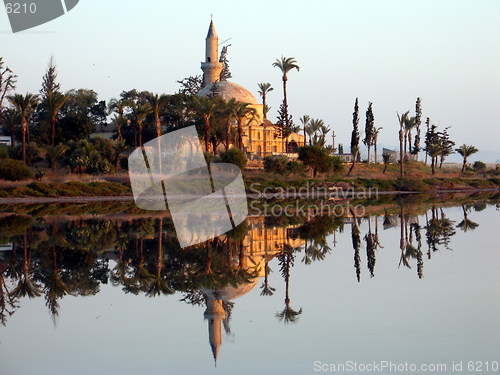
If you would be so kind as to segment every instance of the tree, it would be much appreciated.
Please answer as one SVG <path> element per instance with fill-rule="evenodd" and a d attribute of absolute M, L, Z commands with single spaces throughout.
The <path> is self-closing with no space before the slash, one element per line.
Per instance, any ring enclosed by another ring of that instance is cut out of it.
<path fill-rule="evenodd" d="M 273 64 L 273 67 L 277 67 L 281 70 L 282 74 L 283 90 L 283 97 L 284 97 L 282 105 L 283 115 L 283 120 L 284 118 L 286 128 L 290 127 L 289 126 L 288 106 L 287 93 L 286 89 L 287 89 L 288 74 L 291 70 L 295 69 L 300 72 L 300 68 L 297 64 L 295 58 L 287 58 L 282 56 L 281 59 L 277 59 Z"/>
<path fill-rule="evenodd" d="M 405 137 L 404 138 L 404 155 L 405 161 L 407 157 L 407 153 L 412 151 L 411 148 L 411 143 L 412 137 L 411 132 L 415 126 L 415 117 L 407 117 L 404 122 Z"/>
<path fill-rule="evenodd" d="M 56 133 L 55 144 L 61 142 L 65 143 L 71 140 L 77 141 L 86 138 L 95 131 L 95 124 L 106 117 L 106 107 L 103 101 L 99 102 L 97 92 L 87 89 L 79 89 L 77 90 L 70 90 L 66 92 L 67 98 L 58 116 L 58 125 L 56 128 Z M 38 134 L 38 138 L 41 138 L 41 143 L 45 134 Z"/>
<path fill-rule="evenodd" d="M 243 132 L 242 128 L 244 119 L 248 119 L 248 124 L 254 119 L 256 115 L 256 111 L 249 103 L 237 102 L 237 103 L 234 109 L 233 115 L 237 121 L 238 143 L 238 148 L 243 151 L 243 139 L 242 141 Z"/>
<path fill-rule="evenodd" d="M 353 118 L 353 128 L 351 136 L 351 141 L 350 145 L 353 158 L 352 164 L 348 174 L 350 174 L 354 168 L 357 160 L 357 156 L 359 152 L 359 144 L 360 138 L 358 126 L 359 122 L 359 111 L 358 98 L 356 98 L 354 107 Z"/>
<path fill-rule="evenodd" d="M 416 106 L 415 111 L 416 112 L 415 119 L 415 123 L 416 133 L 414 141 L 414 144 L 413 148 L 411 152 L 412 154 L 417 155 L 420 150 L 421 130 L 420 128 L 421 124 L 421 118 L 422 114 L 421 107 L 421 101 L 420 97 L 418 97 L 416 102 Z"/>
<path fill-rule="evenodd" d="M 440 135 L 441 150 L 440 157 L 440 164 L 439 168 L 442 169 L 442 165 L 446 157 L 454 153 L 453 147 L 455 144 L 455 142 L 451 141 L 449 137 L 448 131 L 449 127 L 446 127 Z"/>
<path fill-rule="evenodd" d="M 383 129 L 383 127 L 377 127 L 379 128 L 375 128 L 373 137 L 374 153 L 374 162 L 377 163 L 377 152 L 378 136 L 381 129 Z"/>
<path fill-rule="evenodd" d="M 185 96 L 192 97 L 196 95 L 201 89 L 203 84 L 203 79 L 201 75 L 196 75 L 198 76 L 190 76 L 176 82 L 180 84 L 179 94 L 181 94 Z"/>
<path fill-rule="evenodd" d="M 26 162 L 26 137 L 28 129 L 28 120 L 32 114 L 35 110 L 38 104 L 38 96 L 33 94 L 27 93 L 26 95 L 16 94 L 13 96 L 8 96 L 7 98 L 9 101 L 15 108 L 19 114 L 21 123 L 22 141 L 22 157 L 24 162 Z"/>
<path fill-rule="evenodd" d="M 400 116 L 398 112 L 397 113 L 398 118 L 400 127 L 399 133 L 400 151 L 400 178 L 404 178 L 404 161 L 405 157 L 404 156 L 405 150 L 403 145 L 404 143 L 405 135 L 404 131 L 406 122 L 408 121 L 409 117 L 409 111 L 407 111 Z"/>
<path fill-rule="evenodd" d="M 387 153 L 383 153 L 382 155 L 384 164 L 384 167 L 383 174 L 385 174 L 388 166 L 392 158 L 392 155 Z"/>
<path fill-rule="evenodd" d="M 238 104 L 235 98 L 231 98 L 230 100 L 226 101 L 221 101 L 219 104 L 219 111 L 222 116 L 224 122 L 225 132 L 225 151 L 227 152 L 229 149 L 232 120 L 234 118 L 234 114 L 237 108 Z M 265 130 L 264 128 L 264 154 L 265 152 Z"/>
<path fill-rule="evenodd" d="M 14 108 L 6 108 L 1 112 L 1 117 L 3 120 L 4 125 L 6 126 L 9 131 L 11 138 L 11 145 L 15 147 L 15 129 L 18 125 L 20 121 L 19 115 L 18 111 Z"/>
<path fill-rule="evenodd" d="M 303 115 L 300 119 L 300 120 L 302 124 L 303 131 L 304 137 L 304 146 L 306 145 L 306 141 L 307 137 L 306 138 L 307 132 L 307 128 L 309 124 L 310 120 L 310 116 L 308 115 Z"/>
<path fill-rule="evenodd" d="M 46 157 L 49 164 L 49 168 L 51 168 L 54 172 L 57 164 L 57 161 L 64 155 L 69 148 L 65 145 L 63 144 L 59 144 L 56 146 L 51 146 L 47 147 L 47 150 Z"/>
<path fill-rule="evenodd" d="M 209 133 L 211 129 L 210 119 L 216 112 L 217 108 L 217 104 L 215 99 L 204 96 L 202 97 L 194 96 L 193 101 L 195 112 L 203 118 L 204 124 L 204 136 L 205 148 L 206 152 L 209 152 Z"/>
<path fill-rule="evenodd" d="M 10 68 L 6 66 L 3 60 L 3 57 L 0 57 L 0 111 L 3 107 L 4 100 L 11 92 L 15 90 L 17 81 L 17 77 Z"/>
<path fill-rule="evenodd" d="M 61 87 L 59 83 L 57 83 L 57 69 L 54 63 L 53 58 L 51 58 L 48 65 L 46 72 L 43 78 L 42 87 L 40 92 L 43 97 L 47 97 L 51 93 L 59 92 Z"/>
<path fill-rule="evenodd" d="M 220 77 L 220 81 L 226 81 L 231 78 L 232 78 L 232 75 L 229 68 L 229 62 L 227 58 L 228 48 L 232 45 L 223 46 L 220 56 L 219 62 L 223 64 L 223 69 L 221 70 Z"/>
<path fill-rule="evenodd" d="M 164 94 L 160 95 L 156 94 L 148 93 L 146 97 L 150 107 L 151 107 L 151 111 L 154 117 L 155 127 L 156 131 L 158 154 L 160 157 L 161 153 L 161 142 L 160 138 L 162 134 L 162 127 L 160 119 L 160 113 L 167 103 L 168 99 L 168 96 Z M 158 158 L 159 164 L 158 162 L 159 174 L 162 170 L 162 162 L 161 157 Z"/>
<path fill-rule="evenodd" d="M 312 170 L 313 177 L 316 177 L 318 173 L 325 173 L 332 172 L 339 173 L 343 170 L 343 165 L 340 159 L 341 158 L 330 156 L 327 150 L 316 145 L 317 146 L 305 146 L 299 148 L 299 152 L 298 159 L 301 161 Z"/>
<path fill-rule="evenodd" d="M 456 149 L 454 150 L 463 157 L 463 163 L 461 171 L 462 175 L 464 173 L 468 157 L 478 152 L 479 150 L 473 146 L 464 144 L 463 145 Z"/>
<path fill-rule="evenodd" d="M 270 83 L 260 83 L 258 84 L 259 90 L 258 92 L 262 99 L 263 111 L 263 115 L 264 119 L 267 119 L 267 115 L 269 108 L 267 105 L 267 97 L 268 93 L 274 90 Z"/>
<path fill-rule="evenodd" d="M 373 113 L 372 104 L 370 101 L 369 104 L 368 108 L 366 112 L 365 134 L 365 138 L 363 139 L 363 143 L 367 146 L 368 150 L 368 155 L 367 160 L 369 164 L 370 161 L 370 149 L 373 144 L 374 140 L 375 129 L 374 128 L 374 117 Z"/>
<path fill-rule="evenodd" d="M 309 136 L 309 146 L 316 146 L 324 148 L 326 143 L 326 137 L 330 130 L 328 126 L 324 122 L 322 119 L 310 119 L 309 124 L 306 131 Z"/>
<path fill-rule="evenodd" d="M 54 91 L 55 92 L 48 92 L 43 103 L 50 116 L 51 132 L 51 146 L 53 147 L 55 146 L 56 124 L 58 119 L 57 117 L 61 109 L 65 103 L 69 96 L 70 95 L 63 95 L 58 92 Z"/>
<path fill-rule="evenodd" d="M 153 112 L 153 110 L 150 105 L 144 104 L 137 104 L 133 103 L 132 110 L 132 114 L 133 120 L 137 128 L 138 136 L 138 141 L 139 147 L 143 148 L 143 137 L 142 139 L 143 131 L 143 123 L 147 116 Z"/>

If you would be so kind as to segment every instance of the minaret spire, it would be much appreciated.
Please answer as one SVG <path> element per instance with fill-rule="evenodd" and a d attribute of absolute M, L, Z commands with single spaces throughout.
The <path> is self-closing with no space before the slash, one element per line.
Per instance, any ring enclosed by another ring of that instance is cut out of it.
<path fill-rule="evenodd" d="M 214 23 L 212 18 L 209 28 L 206 39 L 206 44 L 205 61 L 201 63 L 201 68 L 203 71 L 203 86 L 205 86 L 220 80 L 220 74 L 223 68 L 223 64 L 219 62 L 218 40 L 218 36 L 215 29 Z"/>

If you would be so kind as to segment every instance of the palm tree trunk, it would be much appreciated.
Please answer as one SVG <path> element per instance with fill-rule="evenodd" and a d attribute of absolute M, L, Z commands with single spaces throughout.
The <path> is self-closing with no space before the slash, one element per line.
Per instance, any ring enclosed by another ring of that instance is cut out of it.
<path fill-rule="evenodd" d="M 266 155 L 267 147 L 267 140 L 266 129 L 266 125 L 264 121 L 263 126 L 263 155 L 261 156 L 265 157 Z"/>
<path fill-rule="evenodd" d="M 369 143 L 367 147 L 368 148 L 368 152 L 367 161 L 369 165 L 370 162 L 370 149 L 371 147 Z"/>
<path fill-rule="evenodd" d="M 238 142 L 239 148 L 242 152 L 243 150 L 242 133 L 242 119 L 238 119 Z"/>
<path fill-rule="evenodd" d="M 463 174 L 466 166 L 467 157 L 464 157 L 463 162 L 462 168 L 461 170 L 461 174 Z"/>
<path fill-rule="evenodd" d="M 15 131 L 14 127 L 11 127 L 10 129 L 11 143 L 12 147 L 16 146 L 15 145 Z"/>
<path fill-rule="evenodd" d="M 161 174 L 162 172 L 162 167 L 161 140 L 160 141 L 161 133 L 161 125 L 159 117 L 157 112 L 155 120 L 156 124 L 157 139 L 158 157 L 158 173 Z"/>
<path fill-rule="evenodd" d="M 400 178 L 403 178 L 404 174 L 404 153 L 403 142 L 404 134 L 402 128 L 399 132 L 400 148 Z"/>
<path fill-rule="evenodd" d="M 54 147 L 55 145 L 55 127 L 56 119 L 54 115 L 53 115 L 51 119 L 51 146 Z"/>
<path fill-rule="evenodd" d="M 27 126 L 27 122 L 25 117 L 23 117 L 21 121 L 22 133 L 22 157 L 24 162 L 26 163 L 26 140 Z"/>
<path fill-rule="evenodd" d="M 139 147 L 143 148 L 142 133 L 142 125 L 139 125 L 138 137 Z"/>
<path fill-rule="evenodd" d="M 205 121 L 204 136 L 205 144 L 205 148 L 206 152 L 209 152 L 209 136 L 208 136 L 210 124 L 209 126 L 209 119 L 206 118 Z"/>

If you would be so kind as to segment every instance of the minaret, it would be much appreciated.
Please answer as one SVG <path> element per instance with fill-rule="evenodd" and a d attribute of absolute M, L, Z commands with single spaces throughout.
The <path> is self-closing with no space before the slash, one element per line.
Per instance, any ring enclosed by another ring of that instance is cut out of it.
<path fill-rule="evenodd" d="M 226 318 L 226 314 L 222 304 L 222 301 L 217 299 L 210 295 L 207 295 L 207 306 L 206 310 L 204 314 L 204 319 L 208 320 L 209 340 L 215 362 L 216 363 L 217 361 L 219 350 L 222 343 L 222 321 Z"/>
<path fill-rule="evenodd" d="M 223 68 L 223 64 L 219 62 L 218 42 L 218 38 L 213 21 L 212 19 L 210 25 L 206 39 L 206 45 L 205 62 L 201 62 L 201 68 L 203 72 L 203 86 L 205 86 L 220 80 L 220 74 Z"/>

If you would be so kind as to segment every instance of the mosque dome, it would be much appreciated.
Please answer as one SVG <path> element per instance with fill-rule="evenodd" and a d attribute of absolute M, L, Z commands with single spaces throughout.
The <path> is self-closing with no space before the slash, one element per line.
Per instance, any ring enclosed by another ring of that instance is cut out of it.
<path fill-rule="evenodd" d="M 201 290 L 208 296 L 212 297 L 214 299 L 219 299 L 223 301 L 231 301 L 238 298 L 242 297 L 248 293 L 258 284 L 259 278 L 257 277 L 249 283 L 240 285 L 236 287 L 229 286 L 219 290 L 207 289 L 202 288 Z"/>
<path fill-rule="evenodd" d="M 223 98 L 226 102 L 233 98 L 237 101 L 253 105 L 257 105 L 259 104 L 253 94 L 242 86 L 231 82 L 225 81 L 220 81 L 206 85 L 203 89 L 199 91 L 198 96 L 207 96 L 214 92 L 215 92 L 217 96 Z M 215 88 L 212 87 L 215 85 Z"/>

